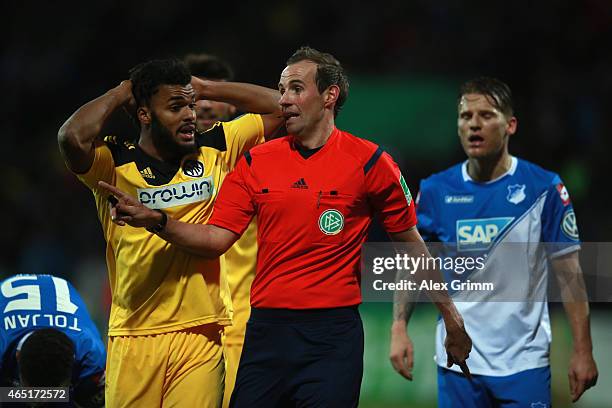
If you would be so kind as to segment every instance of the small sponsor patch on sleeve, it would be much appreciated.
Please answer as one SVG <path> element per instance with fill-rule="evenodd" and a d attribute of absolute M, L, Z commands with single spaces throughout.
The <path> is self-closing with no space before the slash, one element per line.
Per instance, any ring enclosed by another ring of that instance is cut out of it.
<path fill-rule="evenodd" d="M 561 225 L 562 232 L 569 238 L 577 241 L 579 238 L 579 233 L 575 214 L 572 209 L 568 209 L 565 213 L 562 220 Z"/>
<path fill-rule="evenodd" d="M 412 201 L 412 197 L 410 191 L 406 182 L 402 174 L 400 172 L 400 177 L 399 181 L 407 201 L 408 206 L 410 205 Z"/>
<path fill-rule="evenodd" d="M 569 194 L 566 188 L 563 183 L 556 184 L 556 188 L 558 192 L 564 206 L 568 206 L 571 202 Z"/>

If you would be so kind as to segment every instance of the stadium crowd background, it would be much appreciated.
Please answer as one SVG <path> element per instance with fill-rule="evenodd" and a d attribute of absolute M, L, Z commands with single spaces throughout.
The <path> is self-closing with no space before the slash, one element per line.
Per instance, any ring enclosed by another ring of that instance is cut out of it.
<path fill-rule="evenodd" d="M 610 242 L 612 189 L 609 177 L 612 120 L 612 3 L 606 0 L 515 2 L 395 1 L 354 6 L 352 1 L 316 1 L 302 2 L 246 2 L 238 5 L 219 2 L 93 2 L 88 4 L 63 2 L 9 3 L 4 7 L 0 66 L 2 87 L 0 131 L 2 135 L 1 188 L 0 280 L 14 273 L 47 273 L 69 278 L 84 296 L 99 327 L 104 331 L 108 305 L 103 240 L 91 195 L 65 167 L 58 152 L 56 134 L 64 119 L 79 106 L 119 83 L 133 65 L 148 59 L 204 52 L 220 55 L 233 65 L 238 80 L 275 87 L 287 57 L 302 44 L 333 53 L 346 66 L 351 82 L 350 97 L 338 121 L 341 128 L 381 144 L 399 163 L 413 192 L 422 178 L 464 159 L 456 134 L 456 99 L 458 84 L 479 74 L 499 77 L 510 84 L 514 92 L 519 127 L 510 144 L 511 153 L 559 173 L 568 186 L 577 214 L 583 242 Z M 434 311 L 421 307 L 411 326 L 417 352 L 414 384 L 406 383 L 392 371 L 387 356 L 391 304 L 362 306 L 366 331 L 366 362 L 362 400 L 365 406 L 401 406 L 406 400 L 428 407 L 435 395 L 434 363 L 426 355 L 433 355 Z M 584 395 L 581 407 L 610 406 L 611 369 L 609 320 L 610 304 L 593 304 L 594 353 L 600 369 L 600 384 Z M 554 305 L 553 380 L 556 406 L 567 406 L 566 361 L 570 337 L 563 317 L 559 318 L 560 305 Z M 132 137 L 137 133 L 127 119 L 117 118 L 110 127 L 121 136 Z M 376 230 L 371 239 L 381 239 Z"/>

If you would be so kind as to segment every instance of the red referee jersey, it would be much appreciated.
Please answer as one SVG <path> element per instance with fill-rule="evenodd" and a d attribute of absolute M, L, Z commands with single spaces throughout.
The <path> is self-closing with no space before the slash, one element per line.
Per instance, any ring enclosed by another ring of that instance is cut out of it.
<path fill-rule="evenodd" d="M 252 148 L 225 179 L 215 204 L 213 215 L 209 223 L 240 234 L 245 230 L 253 216 L 257 215 L 258 235 L 257 272 L 251 288 L 251 303 L 253 307 L 300 309 L 344 307 L 359 304 L 361 300 L 359 267 L 361 246 L 365 240 L 373 215 L 377 213 L 387 232 L 400 232 L 410 229 L 417 224 L 413 201 L 396 163 L 375 144 L 334 128 L 327 144 L 306 160 L 295 147 L 292 135 Z"/>

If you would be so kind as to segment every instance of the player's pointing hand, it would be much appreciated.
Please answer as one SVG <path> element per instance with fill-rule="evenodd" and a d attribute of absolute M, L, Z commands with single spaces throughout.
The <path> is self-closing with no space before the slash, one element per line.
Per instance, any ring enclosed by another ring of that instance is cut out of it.
<path fill-rule="evenodd" d="M 135 198 L 125 193 L 116 187 L 100 180 L 97 185 L 102 189 L 109 193 L 108 201 L 112 220 L 115 224 L 122 226 L 127 224 L 134 227 L 148 227 L 159 224 L 162 215 L 157 211 L 150 209 L 142 204 Z"/>
<path fill-rule="evenodd" d="M 472 377 L 466 362 L 472 347 L 472 342 L 463 325 L 452 328 L 447 327 L 447 335 L 445 341 L 445 346 L 447 354 L 447 367 L 451 368 L 453 364 L 457 364 L 461 369 L 461 370 L 466 377 L 471 380 Z"/>

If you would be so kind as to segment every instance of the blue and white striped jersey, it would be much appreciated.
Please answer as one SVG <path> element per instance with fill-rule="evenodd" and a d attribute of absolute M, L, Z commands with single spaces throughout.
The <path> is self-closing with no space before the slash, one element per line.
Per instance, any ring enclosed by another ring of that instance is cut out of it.
<path fill-rule="evenodd" d="M 531 163 L 513 157 L 511 167 L 508 172 L 494 180 L 484 183 L 474 182 L 467 172 L 467 161 L 422 181 L 417 201 L 418 229 L 426 241 L 439 241 L 451 248 L 452 256 L 486 256 L 485 267 L 461 278 L 496 283 L 496 293 L 488 299 L 455 303 L 464 318 L 466 329 L 473 341 L 473 349 L 467 362 L 473 374 L 497 376 L 506 376 L 525 370 L 549 365 L 551 333 L 547 302 L 547 281 L 548 259 L 579 250 L 579 236 L 574 212 L 568 193 L 559 176 Z M 443 343 L 446 334 L 443 323 L 439 320 L 436 333 L 436 361 L 441 366 L 445 367 L 446 355 Z M 517 243 L 530 243 L 520 246 L 520 256 L 516 254 Z M 537 302 L 526 302 L 527 297 Z M 526 294 L 524 299 L 515 295 Z M 452 370 L 460 371 L 455 365 Z"/>

